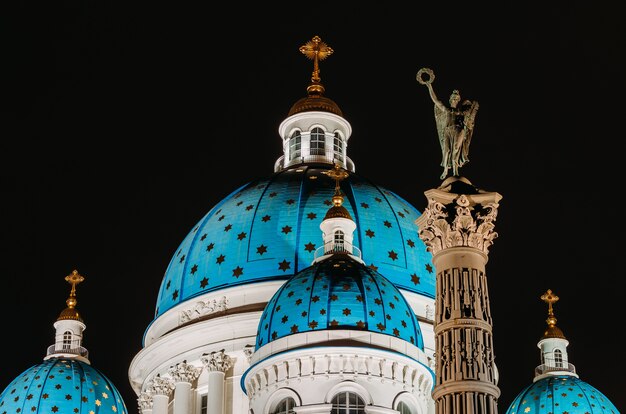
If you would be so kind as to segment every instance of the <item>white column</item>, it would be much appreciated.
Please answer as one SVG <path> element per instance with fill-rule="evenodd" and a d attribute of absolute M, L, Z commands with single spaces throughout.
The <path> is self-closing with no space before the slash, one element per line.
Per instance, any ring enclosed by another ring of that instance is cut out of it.
<path fill-rule="evenodd" d="M 174 387 L 174 383 L 172 379 L 160 377 L 158 374 L 151 382 L 148 391 L 152 396 L 152 414 L 168 414 L 169 397 Z"/>
<path fill-rule="evenodd" d="M 140 414 L 152 414 L 153 408 L 153 400 L 152 395 L 148 392 L 142 392 L 139 396 L 137 400 Z"/>
<path fill-rule="evenodd" d="M 213 414 L 224 414 L 224 388 L 225 372 L 232 367 L 233 360 L 223 350 L 204 355 L 201 359 L 208 372 L 208 384 L 207 407 L 207 412 Z"/>
<path fill-rule="evenodd" d="M 202 369 L 197 367 L 183 362 L 177 364 L 169 369 L 169 375 L 173 378 L 175 386 L 174 393 L 174 401 L 173 414 L 188 414 L 192 412 L 190 403 L 191 397 L 191 391 L 192 383 L 197 379 Z"/>

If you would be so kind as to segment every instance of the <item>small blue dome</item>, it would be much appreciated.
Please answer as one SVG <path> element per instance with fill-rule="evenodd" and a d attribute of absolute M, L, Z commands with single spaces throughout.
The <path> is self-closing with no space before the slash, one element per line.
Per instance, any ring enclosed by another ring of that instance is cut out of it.
<path fill-rule="evenodd" d="M 127 414 L 126 407 L 118 391 L 110 381 L 100 372 L 87 363 L 71 359 L 51 358 L 26 370 L 8 385 L 0 396 L 0 414 L 26 414 L 30 413 L 51 414 Z"/>
<path fill-rule="evenodd" d="M 595 388 L 575 376 L 565 375 L 551 376 L 540 379 L 524 389 L 513 401 L 507 410 L 506 414 L 568 414 L 581 413 L 595 414 L 604 413 L 619 414 L 618 410 L 608 398 Z"/>
<path fill-rule="evenodd" d="M 318 330 L 341 329 L 368 331 L 391 335 L 408 341 L 423 350 L 423 341 L 419 325 L 411 308 L 402 294 L 390 281 L 376 271 L 354 260 L 349 255 L 337 254 L 311 266 L 294 276 L 277 291 L 266 306 L 259 323 L 256 344 L 256 349 L 272 341 L 292 334 Z"/>
<path fill-rule="evenodd" d="M 155 314 L 156 318 L 173 307 L 198 295 L 222 288 L 263 281 L 289 278 L 312 263 L 315 249 L 322 245 L 322 234 L 319 225 L 332 203 L 335 182 L 321 172 L 331 169 L 330 165 L 301 165 L 275 173 L 269 178 L 251 182 L 235 191 L 215 206 L 204 216 L 183 241 L 170 261 L 160 287 Z M 379 271 L 398 287 L 432 298 L 435 292 L 435 276 L 430 254 L 418 236 L 418 228 L 413 222 L 420 216 L 419 212 L 401 197 L 362 178 L 354 173 L 340 183 L 345 198 L 344 205 L 358 226 L 352 243 L 362 251 L 362 258 L 367 265 Z"/>

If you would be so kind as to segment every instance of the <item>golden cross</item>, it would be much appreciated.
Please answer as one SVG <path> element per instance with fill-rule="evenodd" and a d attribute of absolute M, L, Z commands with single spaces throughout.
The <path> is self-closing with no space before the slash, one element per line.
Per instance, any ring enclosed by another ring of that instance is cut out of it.
<path fill-rule="evenodd" d="M 345 170 L 340 167 L 339 164 L 335 164 L 333 169 L 332 170 L 322 171 L 322 173 L 326 175 L 335 180 L 335 189 L 338 194 L 339 191 L 339 182 L 349 176 L 349 173 Z"/>
<path fill-rule="evenodd" d="M 320 71 L 319 68 L 319 61 L 323 60 L 329 56 L 335 51 L 324 42 L 323 42 L 319 36 L 315 36 L 304 45 L 299 48 L 300 52 L 304 54 L 308 58 L 314 61 L 314 68 L 312 76 L 311 81 L 315 83 L 319 83 L 321 79 L 319 76 Z"/>
<path fill-rule="evenodd" d="M 77 270 L 73 270 L 72 273 L 66 276 L 65 279 L 72 286 L 70 294 L 70 298 L 68 298 L 66 302 L 70 308 L 74 307 L 77 303 L 75 299 L 76 295 L 76 285 L 84 281 L 84 277 L 79 274 Z"/>
<path fill-rule="evenodd" d="M 558 296 L 554 295 L 550 289 L 548 289 L 547 292 L 542 295 L 540 299 L 549 304 L 549 315 L 553 315 L 553 304 L 557 302 L 560 298 Z"/>

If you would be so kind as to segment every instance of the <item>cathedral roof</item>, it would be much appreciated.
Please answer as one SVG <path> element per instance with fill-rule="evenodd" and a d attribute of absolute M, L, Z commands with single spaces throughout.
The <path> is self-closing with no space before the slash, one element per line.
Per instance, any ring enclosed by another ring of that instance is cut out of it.
<path fill-rule="evenodd" d="M 256 344 L 257 349 L 266 344 L 280 338 L 297 333 L 334 329 L 368 331 L 390 335 L 403 339 L 423 350 L 422 334 L 414 314 L 405 298 L 395 286 L 381 274 L 346 255 L 335 255 L 328 259 L 318 262 L 294 276 L 280 288 L 267 304 L 259 323 Z"/>
<path fill-rule="evenodd" d="M 157 303 L 156 318 L 177 305 L 204 293 L 238 285 L 278 279 L 286 280 L 313 262 L 315 250 L 323 245 L 322 234 L 319 226 L 331 206 L 334 189 L 333 180 L 322 173 L 333 167 L 325 164 L 306 164 L 276 172 L 268 178 L 252 181 L 233 192 L 212 208 L 193 228 L 175 252 L 167 268 L 160 288 Z M 435 275 L 430 255 L 418 235 L 418 229 L 414 222 L 421 214 L 400 196 L 365 179 L 355 173 L 351 173 L 340 184 L 345 199 L 343 205 L 357 224 L 353 243 L 362 253 L 362 258 L 367 265 L 383 274 L 398 287 L 432 298 L 435 291 Z"/>
<path fill-rule="evenodd" d="M 9 384 L 0 396 L 0 411 L 4 414 L 24 414 L 28 413 L 39 414 L 87 414 L 91 413 L 106 414 L 127 414 L 124 403 L 117 389 L 102 373 L 87 363 L 78 360 L 59 358 L 51 358 L 26 370 Z"/>
<path fill-rule="evenodd" d="M 331 99 L 322 95 L 321 93 L 313 93 L 309 92 L 307 96 L 298 100 L 296 103 L 294 103 L 288 113 L 288 116 L 303 112 L 312 111 L 320 111 L 329 112 L 339 116 L 344 116 L 338 105 Z"/>
<path fill-rule="evenodd" d="M 574 376 L 564 375 L 560 376 L 549 376 L 539 380 L 524 389 L 513 401 L 505 414 L 550 414 L 583 413 L 598 414 L 602 413 L 619 414 L 618 410 L 607 397 L 594 387 Z"/>

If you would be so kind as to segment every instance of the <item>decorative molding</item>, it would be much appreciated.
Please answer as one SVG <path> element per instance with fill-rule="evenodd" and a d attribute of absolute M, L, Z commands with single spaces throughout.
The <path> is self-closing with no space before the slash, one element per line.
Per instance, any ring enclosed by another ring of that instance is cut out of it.
<path fill-rule="evenodd" d="M 496 385 L 494 366 L 494 356 L 491 332 L 474 329 L 459 328 L 449 330 L 437 336 L 439 352 L 437 358 L 439 365 L 436 370 L 439 385 L 457 381 L 466 381 L 474 383 L 478 381 L 486 382 Z M 473 388 L 466 387 L 465 392 Z"/>
<path fill-rule="evenodd" d="M 225 295 L 220 298 L 209 299 L 202 301 L 198 301 L 190 308 L 180 311 L 179 316 L 179 320 L 180 324 L 186 323 L 193 320 L 218 312 L 227 310 L 229 301 Z"/>
<path fill-rule="evenodd" d="M 138 405 L 140 412 L 142 412 L 146 410 L 151 410 L 153 407 L 153 400 L 152 395 L 148 392 L 141 392 L 138 398 L 137 399 Z"/>
<path fill-rule="evenodd" d="M 430 321 L 434 321 L 434 310 L 435 312 L 434 306 L 429 306 L 431 305 L 427 304 L 425 306 L 425 318 Z"/>
<path fill-rule="evenodd" d="M 225 350 L 221 350 L 207 354 L 203 354 L 201 360 L 207 370 L 211 372 L 219 371 L 220 372 L 224 372 L 231 368 L 234 362 L 233 358 L 232 358 L 223 351 Z"/>
<path fill-rule="evenodd" d="M 160 395 L 169 396 L 175 387 L 174 381 L 170 378 L 164 378 L 157 374 L 150 382 L 147 388 L 147 392 L 153 396 Z"/>
<path fill-rule="evenodd" d="M 243 352 L 246 358 L 248 363 L 250 363 L 252 356 L 253 353 L 255 348 L 254 345 L 247 345 L 243 347 Z"/>
<path fill-rule="evenodd" d="M 192 383 L 201 373 L 202 369 L 186 363 L 186 360 L 171 367 L 168 371 L 169 375 L 174 379 L 175 383 L 184 382 L 188 383 Z"/>
<path fill-rule="evenodd" d="M 428 197 L 428 204 L 424 212 L 417 221 L 419 229 L 419 236 L 433 255 L 443 250 L 454 247 L 473 247 L 488 255 L 488 249 L 498 234 L 494 231 L 499 203 L 495 202 L 489 202 L 483 205 L 479 204 L 472 205 L 466 195 L 460 194 L 453 203 L 446 205 L 432 197 Z M 453 214 L 449 216 L 449 210 L 453 210 Z"/>
<path fill-rule="evenodd" d="M 428 359 L 428 365 L 430 369 L 434 372 L 435 372 L 436 368 L 436 352 L 435 354 L 434 352 L 432 357 L 427 357 Z"/>
<path fill-rule="evenodd" d="M 463 324 L 468 325 L 475 325 L 491 331 L 492 320 L 489 301 L 486 275 L 483 271 L 472 268 L 455 268 L 443 269 L 438 273 L 436 282 L 438 294 L 435 308 L 439 310 L 435 318 L 435 334 L 449 328 L 448 323 L 455 325 Z"/>
<path fill-rule="evenodd" d="M 355 353 L 327 354 L 314 354 L 288 359 L 279 359 L 273 362 L 256 366 L 254 370 L 247 375 L 245 381 L 245 388 L 252 401 L 273 390 L 288 386 L 291 382 L 298 383 L 304 379 L 315 381 L 315 377 L 326 382 L 330 378 L 337 378 L 353 381 L 362 377 L 366 382 L 377 381 L 384 383 L 396 384 L 403 390 L 411 393 L 419 400 L 426 404 L 430 397 L 433 385 L 433 378 L 426 367 L 418 363 L 407 363 L 376 356 L 360 355 Z"/>
<path fill-rule="evenodd" d="M 332 408 L 333 408 L 332 404 L 313 404 L 315 405 L 297 406 L 292 408 L 293 412 L 297 414 L 324 414 L 331 413 Z"/>

